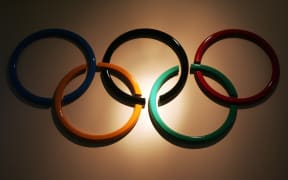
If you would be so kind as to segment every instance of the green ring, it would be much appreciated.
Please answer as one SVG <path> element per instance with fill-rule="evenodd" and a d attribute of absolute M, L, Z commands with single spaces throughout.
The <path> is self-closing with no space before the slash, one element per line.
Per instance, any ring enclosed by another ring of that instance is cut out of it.
<path fill-rule="evenodd" d="M 150 94 L 148 107 L 151 120 L 156 129 L 160 132 L 160 134 L 170 141 L 175 144 L 187 146 L 200 145 L 204 145 L 204 144 L 216 141 L 222 138 L 230 130 L 233 125 L 236 118 L 237 112 L 237 105 L 229 105 L 230 110 L 227 118 L 220 128 L 209 134 L 201 136 L 189 136 L 181 134 L 168 127 L 165 123 L 161 118 L 158 111 L 158 107 L 156 99 L 157 99 L 157 94 L 162 85 L 171 78 L 177 75 L 179 70 L 178 66 L 174 66 L 165 72 L 161 75 L 159 77 L 153 85 Z M 190 69 L 190 73 L 194 73 L 194 71 L 200 71 L 220 83 L 231 97 L 237 97 L 237 93 L 234 87 L 229 79 L 217 70 L 211 67 L 203 65 L 197 64 L 191 64 Z"/>

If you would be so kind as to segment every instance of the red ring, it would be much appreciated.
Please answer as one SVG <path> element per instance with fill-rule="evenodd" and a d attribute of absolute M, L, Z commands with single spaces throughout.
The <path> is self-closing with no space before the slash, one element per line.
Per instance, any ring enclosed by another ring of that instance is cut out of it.
<path fill-rule="evenodd" d="M 258 102 L 269 95 L 273 91 L 277 84 L 279 80 L 280 72 L 279 64 L 277 56 L 275 52 L 268 42 L 267 42 L 262 38 L 256 34 L 251 32 L 246 31 L 237 29 L 226 29 L 228 30 L 223 30 L 215 33 L 211 35 L 203 41 L 196 51 L 194 62 L 196 64 L 201 64 L 201 60 L 204 54 L 209 47 L 213 44 L 217 42 L 226 38 L 239 38 L 247 40 L 253 42 L 263 49 L 270 59 L 272 66 L 272 75 L 270 80 L 264 89 L 255 95 L 246 98 L 228 97 L 221 94 L 216 91 L 208 84 L 204 78 L 203 74 L 200 70 L 195 73 L 195 78 L 199 85 L 201 89 L 205 91 L 209 95 L 221 102 L 226 103 L 240 105 L 250 105 Z"/>

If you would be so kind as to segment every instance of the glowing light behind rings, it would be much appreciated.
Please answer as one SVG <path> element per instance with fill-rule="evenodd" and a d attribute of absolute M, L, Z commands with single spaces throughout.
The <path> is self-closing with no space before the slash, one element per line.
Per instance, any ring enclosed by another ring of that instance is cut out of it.
<path fill-rule="evenodd" d="M 35 96 L 24 88 L 18 79 L 17 74 L 17 62 L 20 54 L 24 48 L 34 41 L 39 39 L 53 36 L 60 37 L 70 40 L 79 46 L 79 44 L 87 59 L 88 73 L 84 82 L 72 95 L 69 95 L 69 100 L 63 101 L 66 103 L 80 96 L 88 87 L 94 74 L 94 63 L 95 59 L 92 49 L 86 41 L 75 33 L 69 31 L 58 29 L 49 29 L 34 33 L 26 38 L 18 45 L 11 58 L 10 65 L 10 75 L 12 83 L 20 94 L 28 100 L 31 99 L 32 102 L 42 105 L 49 105 L 51 99 L 48 98 L 44 99 L 41 97 Z M 195 56 L 195 63 L 201 67 L 201 57 L 210 45 L 217 41 L 227 37 L 233 37 L 246 39 L 252 41 L 262 48 L 269 56 L 272 66 L 272 74 L 271 79 L 264 90 L 260 94 L 252 98 L 248 98 L 245 102 L 234 96 L 231 105 L 235 104 L 244 105 L 249 105 L 257 103 L 265 97 L 267 97 L 277 85 L 279 77 L 279 66 L 277 57 L 271 46 L 263 39 L 257 35 L 243 30 L 223 30 L 225 31 L 218 32 L 207 38 L 200 46 Z M 147 29 L 140 29 L 127 32 L 117 38 L 110 46 L 107 51 L 110 56 L 119 45 L 125 41 L 137 38 L 152 38 L 163 42 L 171 48 L 177 55 L 180 61 L 181 67 L 181 80 L 176 83 L 178 87 L 174 90 L 169 92 L 169 96 L 167 95 L 162 99 L 161 104 L 166 103 L 176 97 L 183 87 L 187 78 L 185 75 L 187 71 L 187 60 L 186 55 L 182 47 L 174 38 L 167 34 L 157 30 Z M 74 129 L 67 120 L 61 120 L 62 116 L 61 107 L 61 96 L 57 90 L 55 98 L 55 108 L 58 113 L 59 118 L 66 128 L 74 134 L 85 139 L 96 140 L 100 138 L 92 136 L 83 134 L 82 132 Z M 215 93 L 209 93 L 215 91 L 205 84 L 202 77 L 199 76 L 202 70 L 196 70 L 195 74 L 202 90 L 209 94 L 211 98 L 215 98 L 224 103 L 228 102 L 225 100 L 219 99 Z M 134 105 L 138 103 L 127 96 L 123 96 L 119 91 L 116 93 L 117 86 L 111 86 L 110 82 L 102 76 L 102 81 L 106 83 L 107 88 L 122 101 L 128 100 L 129 105 Z M 157 107 L 149 103 L 149 111 L 152 115 L 152 119 L 159 119 L 156 111 Z M 198 144 L 198 142 L 202 142 L 201 137 L 196 137 L 201 141 L 188 140 L 183 143 L 194 144 Z M 181 137 L 176 133 L 172 139 L 181 141 Z M 156 102 L 155 91 L 150 91 L 153 93 L 149 96 Z M 114 137 L 108 136 L 108 140 L 114 140 Z M 155 127 L 163 126 L 161 122 Z M 105 136 L 99 140 L 105 140 L 107 136 Z M 104 72 L 104 76 L 107 72 L 109 77 L 109 71 Z M 119 136 L 123 136 L 122 130 Z M 218 139 L 218 137 L 214 137 L 211 139 Z M 165 130 L 170 135 L 169 130 Z M 119 139 L 117 134 L 115 139 Z M 133 125 L 135 124 L 135 120 L 133 120 Z M 109 57 L 106 61 L 110 61 Z"/>

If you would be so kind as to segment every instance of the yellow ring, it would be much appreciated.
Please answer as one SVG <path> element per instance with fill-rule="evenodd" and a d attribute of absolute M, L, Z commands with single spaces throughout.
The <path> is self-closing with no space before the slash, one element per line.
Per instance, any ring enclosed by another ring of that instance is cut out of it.
<path fill-rule="evenodd" d="M 74 126 L 65 116 L 62 109 L 62 101 L 65 88 L 70 81 L 86 71 L 86 65 L 80 65 L 68 73 L 60 82 L 55 92 L 53 104 L 55 111 L 57 117 L 60 122 L 68 131 L 77 136 L 84 139 L 91 140 L 95 142 L 108 142 L 117 140 L 123 137 L 130 132 L 135 125 L 139 117 L 142 107 L 143 106 L 139 104 L 135 104 L 133 112 L 129 120 L 124 126 L 117 130 L 110 133 L 100 135 L 92 134 L 82 131 Z M 141 96 L 141 91 L 138 85 L 129 72 L 122 68 L 118 66 L 109 63 L 105 63 L 101 62 L 96 65 L 98 69 L 109 69 L 114 71 L 118 73 L 128 80 L 129 85 L 133 88 L 133 95 Z"/>

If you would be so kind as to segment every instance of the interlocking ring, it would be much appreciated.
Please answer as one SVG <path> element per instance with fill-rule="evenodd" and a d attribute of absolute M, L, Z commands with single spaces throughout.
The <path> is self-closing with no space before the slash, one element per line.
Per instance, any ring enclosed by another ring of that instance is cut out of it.
<path fill-rule="evenodd" d="M 188 147 L 197 146 L 205 146 L 214 143 L 221 139 L 229 132 L 235 121 L 238 107 L 250 107 L 251 104 L 258 103 L 264 98 L 268 97 L 276 87 L 279 81 L 280 71 L 278 59 L 276 54 L 272 48 L 264 39 L 253 33 L 244 30 L 232 29 L 224 30 L 213 34 L 203 41 L 196 53 L 194 63 L 190 65 L 190 73 L 195 74 L 195 78 L 201 90 L 212 99 L 217 101 L 217 103 L 224 104 L 229 108 L 229 113 L 224 123 L 216 130 L 209 134 L 201 136 L 190 136 L 179 133 L 167 126 L 160 116 L 158 111 L 158 107 L 170 101 L 180 93 L 184 86 L 189 73 L 189 64 L 185 52 L 178 41 L 171 36 L 163 32 L 152 29 L 138 29 L 127 32 L 115 39 L 108 48 L 101 63 L 96 64 L 94 53 L 89 44 L 81 37 L 73 32 L 61 29 L 47 29 L 32 34 L 23 40 L 16 48 L 11 57 L 9 64 L 9 73 L 12 85 L 18 93 L 28 101 L 41 105 L 52 106 L 59 122 L 71 134 L 84 140 L 103 143 L 108 142 L 114 142 L 120 139 L 129 133 L 135 125 L 137 121 L 141 111 L 145 104 L 145 98 L 141 98 L 141 91 L 138 84 L 128 72 L 119 66 L 109 63 L 113 53 L 119 46 L 127 41 L 138 38 L 150 38 L 158 40 L 169 46 L 176 54 L 180 62 L 180 66 L 176 66 L 164 72 L 154 83 L 150 93 L 148 108 L 151 120 L 154 126 L 164 138 L 177 145 Z M 60 82 L 55 91 L 53 99 L 35 95 L 23 87 L 18 78 L 17 71 L 17 65 L 20 54 L 27 46 L 37 40 L 51 37 L 59 37 L 71 41 L 81 49 L 86 58 L 87 64 L 77 67 L 68 73 Z M 201 64 L 202 57 L 206 50 L 213 44 L 223 39 L 232 37 L 244 39 L 254 42 L 264 50 L 268 55 L 272 64 L 272 75 L 270 80 L 264 89 L 257 94 L 247 98 L 238 98 L 237 93 L 232 83 L 227 77 L 217 70 L 211 67 Z M 109 93 L 115 98 L 126 105 L 134 106 L 134 110 L 129 120 L 124 126 L 113 132 L 101 135 L 91 134 L 83 131 L 74 126 L 65 116 L 62 109 L 62 105 L 68 104 L 83 94 L 90 85 L 96 71 L 101 72 L 101 78 L 104 86 Z M 63 92 L 67 84 L 73 79 L 87 70 L 85 79 L 78 89 L 63 97 Z M 175 86 L 166 93 L 160 96 L 158 104 L 157 103 L 157 95 L 160 88 L 166 81 L 175 76 L 181 70 L 180 77 Z M 225 96 L 215 91 L 204 79 L 204 74 L 215 80 L 222 85 L 227 92 L 229 96 Z M 119 75 L 121 80 L 127 85 L 132 95 L 130 95 L 119 89 L 109 76 L 112 75 Z"/>
<path fill-rule="evenodd" d="M 223 137 L 230 129 L 234 123 L 236 117 L 237 111 L 237 105 L 229 105 L 230 110 L 227 118 L 221 127 L 209 134 L 201 136 L 190 136 L 184 135 L 179 133 L 167 126 L 160 116 L 158 111 L 156 99 L 157 99 L 157 94 L 162 85 L 171 78 L 178 74 L 179 69 L 178 66 L 174 66 L 166 71 L 161 75 L 159 77 L 155 82 L 152 88 L 149 99 L 149 112 L 152 121 L 157 130 L 166 138 L 172 142 L 178 144 L 182 146 L 186 146 L 197 145 L 208 144 L 217 140 Z M 190 72 L 193 73 L 199 71 L 211 77 L 222 85 L 231 97 L 237 97 L 237 93 L 234 87 L 229 79 L 217 70 L 208 66 L 195 64 L 190 65 Z"/>
<path fill-rule="evenodd" d="M 264 89 L 255 95 L 246 98 L 230 97 L 225 96 L 214 90 L 205 80 L 201 71 L 197 71 L 195 74 L 195 77 L 201 89 L 205 91 L 209 95 L 214 98 L 224 103 L 242 105 L 249 105 L 257 103 L 270 94 L 275 88 L 279 81 L 280 71 L 278 59 L 276 54 L 272 47 L 262 38 L 254 33 L 242 30 L 236 29 L 227 29 L 229 30 L 224 30 L 213 34 L 204 40 L 196 52 L 195 57 L 194 64 L 200 64 L 203 56 L 207 49 L 213 44 L 223 39 L 228 38 L 240 38 L 248 40 L 255 43 L 265 51 L 269 57 L 272 65 L 272 75 L 270 80 Z"/>
<path fill-rule="evenodd" d="M 25 48 L 29 45 L 35 41 L 45 38 L 55 37 L 62 38 L 66 40 L 70 41 L 75 44 L 79 48 L 80 48 L 84 54 L 87 62 L 87 74 L 85 79 L 81 85 L 75 90 L 69 94 L 65 96 L 63 100 L 65 104 L 72 102 L 83 94 L 89 86 L 92 81 L 94 77 L 95 69 L 95 65 L 96 59 L 93 51 L 89 44 L 80 36 L 73 32 L 67 30 L 61 29 L 45 29 L 32 34 L 21 41 L 14 51 L 11 57 L 9 64 L 9 70 L 11 82 L 17 92 L 24 98 L 30 102 L 34 103 L 38 105 L 42 105 L 47 106 L 51 104 L 52 98 L 43 97 L 35 95 L 25 88 L 21 83 L 18 77 L 17 70 L 17 66 L 20 55 Z"/>
<path fill-rule="evenodd" d="M 78 137 L 86 140 L 100 143 L 105 142 L 115 141 L 123 137 L 133 128 L 137 121 L 141 111 L 143 105 L 135 104 L 133 113 L 128 121 L 124 126 L 117 130 L 113 132 L 101 135 L 97 135 L 88 133 L 81 130 L 77 128 L 72 124 L 70 122 L 63 112 L 61 103 L 62 101 L 63 93 L 65 88 L 68 83 L 79 75 L 85 72 L 86 68 L 86 64 L 81 66 L 77 67 L 68 73 L 60 82 L 55 92 L 54 101 L 54 106 L 56 114 L 62 125 L 70 132 Z M 98 63 L 97 66 L 98 70 L 102 69 L 108 69 L 113 71 L 121 75 L 129 84 L 132 88 L 132 94 L 134 95 L 141 96 L 141 91 L 139 86 L 133 78 L 127 71 L 120 67 L 112 64 L 106 63 Z"/>
<path fill-rule="evenodd" d="M 170 47 L 176 54 L 180 62 L 181 70 L 180 78 L 173 88 L 164 94 L 160 96 L 159 100 L 160 104 L 164 104 L 168 102 L 178 95 L 184 86 L 187 79 L 189 66 L 188 60 L 185 51 L 177 40 L 171 36 L 163 32 L 157 30 L 151 29 L 137 29 L 125 33 L 121 35 L 112 42 L 108 48 L 103 58 L 103 62 L 110 62 L 111 57 L 113 53 L 119 46 L 127 41 L 134 39 L 141 38 L 149 38 L 157 40 L 164 43 Z M 107 87 L 111 89 L 114 93 L 118 95 L 119 98 L 129 102 L 133 104 L 139 103 L 141 104 L 145 104 L 145 99 L 128 95 L 123 91 L 117 87 L 109 75 L 109 70 L 105 71 L 107 72 L 102 72 L 101 76 L 104 82 L 108 84 Z"/>

